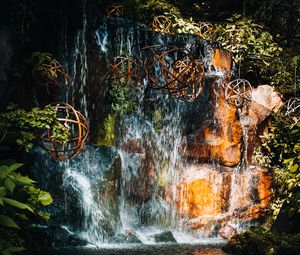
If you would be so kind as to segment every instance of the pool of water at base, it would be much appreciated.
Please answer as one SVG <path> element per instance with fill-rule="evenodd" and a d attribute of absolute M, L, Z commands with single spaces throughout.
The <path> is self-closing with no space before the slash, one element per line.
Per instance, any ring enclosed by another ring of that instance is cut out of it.
<path fill-rule="evenodd" d="M 213 245 L 181 244 L 171 244 L 165 243 L 163 244 L 148 245 L 142 244 L 130 244 L 106 245 L 95 247 L 96 246 L 77 248 L 58 248 L 49 250 L 45 250 L 32 253 L 25 253 L 24 255 L 83 255 L 229 255 L 222 251 L 220 245 Z"/>

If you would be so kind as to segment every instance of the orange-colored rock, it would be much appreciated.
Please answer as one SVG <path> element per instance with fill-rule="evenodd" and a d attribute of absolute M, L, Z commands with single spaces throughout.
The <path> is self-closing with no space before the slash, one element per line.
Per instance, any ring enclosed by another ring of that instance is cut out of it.
<path fill-rule="evenodd" d="M 220 70 L 224 72 L 227 77 L 229 76 L 231 71 L 232 65 L 232 54 L 231 52 L 222 50 L 217 48 L 218 49 L 214 49 L 214 50 L 211 57 L 211 63 L 215 68 Z"/>
<path fill-rule="evenodd" d="M 187 219 L 187 225 L 190 229 L 201 230 L 205 235 L 210 236 L 216 229 L 220 229 L 224 237 L 229 237 L 237 231 L 235 228 L 237 222 L 248 222 L 264 216 L 264 212 L 270 202 L 271 190 L 271 179 L 267 169 L 255 166 L 250 166 L 245 169 L 235 169 L 227 167 L 222 167 L 209 164 L 191 164 L 184 167 L 183 173 L 180 178 L 180 182 L 177 188 L 177 209 L 180 216 Z"/>
<path fill-rule="evenodd" d="M 197 159 L 215 161 L 227 166 L 235 166 L 240 162 L 241 158 L 242 127 L 240 121 L 238 120 L 237 109 L 227 103 L 224 97 L 224 92 L 223 90 L 219 96 L 215 95 L 213 105 L 213 110 L 215 117 L 215 122 L 214 127 L 209 127 L 196 135 L 196 141 L 185 143 L 183 150 L 183 155 L 189 159 Z"/>
<path fill-rule="evenodd" d="M 213 216 L 221 213 L 228 206 L 224 205 L 228 202 L 228 198 L 230 191 L 230 186 L 226 183 L 230 178 L 229 172 L 225 170 L 222 172 L 214 170 L 214 165 L 203 164 L 196 166 L 192 166 L 184 170 L 184 174 L 182 177 L 182 182 L 178 185 L 177 190 L 178 190 L 177 195 L 178 198 L 177 203 L 177 207 L 180 214 L 184 217 L 197 217 L 206 215 Z"/>

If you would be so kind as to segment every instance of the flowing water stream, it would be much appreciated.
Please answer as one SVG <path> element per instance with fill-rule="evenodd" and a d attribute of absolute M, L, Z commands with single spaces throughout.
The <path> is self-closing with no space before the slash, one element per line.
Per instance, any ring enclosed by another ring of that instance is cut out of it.
<path fill-rule="evenodd" d="M 251 193 L 257 184 L 256 171 L 251 171 L 242 164 L 229 168 L 224 167 L 215 160 L 189 160 L 185 157 L 183 144 L 197 139 L 197 127 L 209 126 L 213 137 L 218 135 L 218 120 L 214 115 L 213 108 L 218 108 L 219 100 L 212 105 L 212 97 L 218 95 L 223 73 L 212 66 L 212 53 L 215 46 L 212 42 L 199 40 L 191 36 L 167 36 L 149 31 L 139 24 L 135 24 L 130 21 L 119 19 L 111 20 L 104 18 L 94 31 L 87 30 L 87 18 L 84 13 L 82 28 L 75 37 L 74 49 L 68 64 L 71 79 L 71 88 L 64 91 L 69 103 L 74 104 L 87 118 L 91 127 L 91 144 L 86 147 L 77 158 L 64 162 L 58 163 L 48 157 L 46 153 L 36 149 L 34 153 L 34 163 L 33 170 L 37 179 L 47 183 L 45 188 L 51 192 L 56 200 L 51 212 L 56 223 L 63 225 L 76 234 L 94 244 L 99 244 L 115 242 L 117 233 L 134 235 L 145 244 L 154 244 L 153 235 L 165 231 L 171 231 L 178 243 L 205 243 L 214 244 L 224 242 L 219 233 L 221 226 L 219 219 L 229 218 L 242 207 L 250 206 L 253 200 Z M 208 80 L 200 97 L 192 104 L 175 100 L 167 93 L 149 89 L 146 77 L 142 76 L 139 83 L 129 87 L 128 98 L 133 101 L 135 106 L 133 111 L 124 111 L 115 118 L 114 140 L 112 146 L 103 146 L 91 145 L 96 143 L 96 134 L 111 110 L 111 104 L 107 99 L 111 86 L 110 81 L 101 79 L 105 74 L 111 60 L 118 56 L 136 56 L 143 60 L 146 56 L 143 47 L 167 44 L 183 47 L 192 51 L 195 58 L 203 60 Z M 240 228 L 247 226 L 250 222 L 236 217 L 230 223 Z M 191 254 L 223 254 L 212 249 L 210 253 L 202 253 L 199 248 Z M 201 227 L 191 227 L 194 221 Z M 41 170 L 43 164 L 48 166 L 46 170 Z M 110 254 L 105 248 L 101 254 Z M 170 245 L 169 252 L 173 249 Z"/>

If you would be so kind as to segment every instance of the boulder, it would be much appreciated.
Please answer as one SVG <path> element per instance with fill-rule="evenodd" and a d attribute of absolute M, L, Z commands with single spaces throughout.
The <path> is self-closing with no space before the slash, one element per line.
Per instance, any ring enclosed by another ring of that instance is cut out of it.
<path fill-rule="evenodd" d="M 109 243 L 142 243 L 142 241 L 138 238 L 134 232 L 130 231 L 126 231 L 123 233 L 118 233 L 112 237 L 109 241 Z"/>
<path fill-rule="evenodd" d="M 199 125 L 199 129 L 192 136 L 196 138 L 192 140 L 187 139 L 187 143 L 182 146 L 181 151 L 184 157 L 194 160 L 203 160 L 211 162 L 218 162 L 225 166 L 235 166 L 241 161 L 242 135 L 242 126 L 239 120 L 236 107 L 230 105 L 226 102 L 223 89 L 222 88 L 219 95 L 212 91 L 212 105 L 213 119 L 211 125 L 203 129 Z"/>
<path fill-rule="evenodd" d="M 283 102 L 280 96 L 280 94 L 275 91 L 271 86 L 267 85 L 260 85 L 252 91 L 251 96 L 251 100 L 250 107 L 249 105 L 247 112 L 245 108 L 243 109 L 242 118 L 248 118 L 248 122 L 247 124 L 252 126 L 256 126 L 265 120 L 272 112 L 276 112 L 283 106 Z"/>
<path fill-rule="evenodd" d="M 211 164 L 188 164 L 183 167 L 177 188 L 177 207 L 178 213 L 182 218 L 187 220 L 187 225 L 190 229 L 199 230 L 207 237 L 215 236 L 218 232 L 225 237 L 233 235 L 237 229 L 229 222 L 235 220 L 239 223 L 250 222 L 264 216 L 265 209 L 269 206 L 271 194 L 271 178 L 268 169 L 256 166 L 249 166 L 245 169 L 225 167 Z M 171 199 L 167 197 L 167 201 L 171 201 Z"/>
<path fill-rule="evenodd" d="M 155 242 L 166 242 L 177 243 L 177 242 L 171 231 L 166 231 L 153 235 Z"/>
<path fill-rule="evenodd" d="M 234 226 L 234 224 L 230 222 L 225 222 L 227 223 L 222 224 L 222 226 L 219 232 L 220 235 L 225 238 L 228 239 L 232 238 L 233 236 L 237 234 L 237 229 L 235 224 Z"/>

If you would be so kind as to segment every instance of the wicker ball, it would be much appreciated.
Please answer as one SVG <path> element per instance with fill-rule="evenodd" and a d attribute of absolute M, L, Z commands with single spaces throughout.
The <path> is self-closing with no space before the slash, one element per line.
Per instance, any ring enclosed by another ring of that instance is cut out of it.
<path fill-rule="evenodd" d="M 170 89 L 170 92 L 173 97 L 187 102 L 194 102 L 198 97 L 201 93 L 204 87 L 204 67 L 203 63 L 199 60 L 191 60 L 187 61 L 179 60 L 180 61 L 176 61 L 173 67 L 173 70 L 178 78 L 185 81 L 188 86 L 184 89 L 180 90 L 174 90 Z"/>
<path fill-rule="evenodd" d="M 172 32 L 172 20 L 169 18 L 163 15 L 159 15 L 159 16 L 154 17 L 152 23 L 152 29 L 157 32 L 159 32 L 165 34 L 171 34 Z"/>
<path fill-rule="evenodd" d="M 113 18 L 120 17 L 124 15 L 124 10 L 125 10 L 123 5 L 118 3 L 114 3 L 110 5 L 106 8 L 107 16 L 109 18 Z"/>
<path fill-rule="evenodd" d="M 148 54 L 144 64 L 144 70 L 146 74 L 149 86 L 153 89 L 167 91 L 175 98 L 191 102 L 199 96 L 203 88 L 204 70 L 203 64 L 198 60 L 194 60 L 192 54 L 186 50 L 169 46 L 154 46 L 150 47 L 147 47 Z"/>
<path fill-rule="evenodd" d="M 285 110 L 285 115 L 287 116 L 296 117 L 300 117 L 300 98 L 298 97 L 292 97 L 294 98 L 290 98 L 285 104 L 285 107 L 284 107 L 286 111 Z"/>
<path fill-rule="evenodd" d="M 56 103 L 50 105 L 55 108 L 57 120 L 63 125 L 68 128 L 70 135 L 67 142 L 63 143 L 53 140 L 52 135 L 53 131 L 51 127 L 43 133 L 40 137 L 40 146 L 47 151 L 52 158 L 59 160 L 65 160 L 70 159 L 76 156 L 84 146 L 88 137 L 89 132 L 89 128 L 86 120 L 83 115 L 68 104 L 64 103 Z"/>
<path fill-rule="evenodd" d="M 108 70 L 104 77 L 105 77 L 104 80 L 109 80 L 109 81 L 119 85 L 120 86 L 125 86 L 132 83 L 137 84 L 140 82 L 141 78 L 141 61 L 137 57 L 121 56 L 117 56 L 119 57 L 114 57 L 112 61 L 110 62 L 108 66 Z"/>
<path fill-rule="evenodd" d="M 67 85 L 68 80 L 68 76 L 66 72 L 64 67 L 55 59 L 54 58 L 50 60 L 45 58 L 42 62 L 37 64 L 34 68 L 32 72 L 34 80 L 40 85 L 50 87 L 59 87 L 63 85 Z"/>
<path fill-rule="evenodd" d="M 237 107 L 241 107 L 246 103 L 250 102 L 251 101 L 251 97 L 252 87 L 249 81 L 248 81 L 244 79 L 237 79 L 230 82 L 225 85 L 225 97 L 228 103 Z"/>
<path fill-rule="evenodd" d="M 199 25 L 199 36 L 204 39 L 212 39 L 212 37 L 213 25 L 211 23 L 207 22 L 200 22 L 198 23 Z"/>

